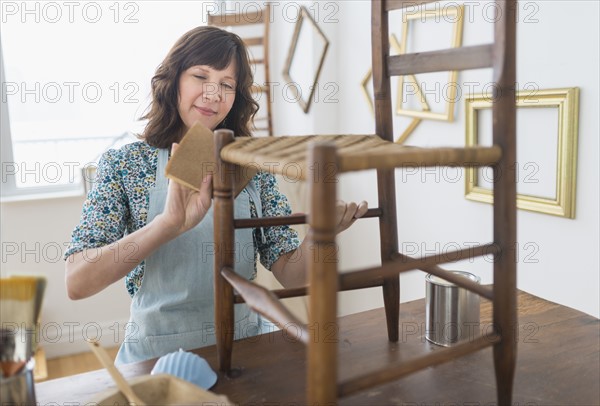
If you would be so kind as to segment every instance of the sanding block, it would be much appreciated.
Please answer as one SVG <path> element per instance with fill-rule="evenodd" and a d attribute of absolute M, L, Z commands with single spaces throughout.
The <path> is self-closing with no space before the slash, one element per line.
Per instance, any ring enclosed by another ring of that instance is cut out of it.
<path fill-rule="evenodd" d="M 201 123 L 197 123 L 187 132 L 179 144 L 179 146 L 172 155 L 166 166 L 166 176 L 170 179 L 178 183 L 193 189 L 199 191 L 204 177 L 209 174 L 216 171 L 214 133 Z M 253 177 L 258 173 L 258 169 L 254 167 L 249 167 L 243 168 L 236 165 L 234 168 L 234 196 L 237 196 L 246 186 Z"/>

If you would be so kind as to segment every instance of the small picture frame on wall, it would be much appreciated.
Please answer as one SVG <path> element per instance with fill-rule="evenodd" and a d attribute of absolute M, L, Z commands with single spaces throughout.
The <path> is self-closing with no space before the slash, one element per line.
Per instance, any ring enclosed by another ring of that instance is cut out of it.
<path fill-rule="evenodd" d="M 284 68 L 283 73 L 284 78 L 293 94 L 294 98 L 299 104 L 305 114 L 309 111 L 315 90 L 318 85 L 318 80 L 322 69 L 329 45 L 329 41 L 321 29 L 305 7 L 301 6 L 297 21 L 296 21 L 293 35 Z"/>
<path fill-rule="evenodd" d="M 421 119 L 435 120 L 452 122 L 454 118 L 454 113 L 457 89 L 458 71 L 448 71 L 447 81 L 443 86 L 445 90 L 444 95 L 443 111 L 438 111 L 428 104 L 425 94 L 420 88 L 423 84 L 428 85 L 426 81 L 420 84 L 418 79 L 413 75 L 404 76 L 399 76 L 396 110 L 396 114 Z M 409 43 L 415 42 L 414 39 L 409 39 L 409 26 L 413 28 L 420 23 L 429 24 L 434 28 L 444 25 L 439 22 L 446 23 L 450 26 L 450 38 L 440 38 L 432 36 L 434 40 L 442 40 L 440 46 L 445 47 L 443 42 L 450 40 L 449 48 L 460 48 L 462 43 L 465 9 L 464 5 L 450 3 L 441 8 L 432 9 L 420 8 L 408 10 L 402 15 L 400 51 L 401 54 L 419 52 L 409 49 Z M 413 92 L 418 100 L 417 108 L 407 106 L 408 94 Z M 407 83 L 413 91 L 409 92 L 404 88 Z"/>
<path fill-rule="evenodd" d="M 578 122 L 579 100 L 579 87 L 556 89 L 518 91 L 516 96 L 517 108 L 517 132 L 519 145 L 517 145 L 517 208 L 525 210 L 575 219 Z M 466 146 L 486 145 L 491 143 L 491 118 L 492 96 L 488 94 L 470 95 L 466 101 Z M 466 169 L 465 197 L 470 200 L 489 203 L 493 203 L 493 197 L 491 168 L 471 168 Z"/>

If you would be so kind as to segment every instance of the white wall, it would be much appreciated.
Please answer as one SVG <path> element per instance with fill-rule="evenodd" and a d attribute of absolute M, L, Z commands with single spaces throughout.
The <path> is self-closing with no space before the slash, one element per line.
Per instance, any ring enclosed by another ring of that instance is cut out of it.
<path fill-rule="evenodd" d="M 518 46 L 517 79 L 522 89 L 525 83 L 535 83 L 539 89 L 570 87 L 580 87 L 579 142 L 576 219 L 570 219 L 518 210 L 518 240 L 519 244 L 518 287 L 533 294 L 599 317 L 598 153 L 599 67 L 598 2 L 570 2 L 566 8 L 563 2 L 523 2 L 518 25 Z M 444 172 L 422 172 L 415 174 L 398 171 L 396 185 L 398 196 L 398 212 L 400 244 L 418 255 L 430 254 L 436 247 L 443 249 L 476 241 L 482 242 L 491 241 L 491 205 L 465 200 L 462 176 L 457 183 L 443 181 L 454 176 L 444 176 Z M 361 94 L 359 82 L 370 67 L 369 3 L 364 1 L 340 2 L 340 20 L 337 43 L 350 44 L 340 48 L 336 73 L 342 89 L 339 102 L 338 131 L 356 133 L 374 131 L 374 120 Z M 465 108 L 463 98 L 457 102 L 455 123 L 422 122 L 408 140 L 408 144 L 420 146 L 462 145 L 465 134 Z M 364 224 L 356 234 L 359 238 L 342 237 L 348 244 L 341 263 L 351 267 L 378 261 L 375 246 L 378 237 L 375 226 Z M 375 200 L 374 175 L 361 174 L 348 177 L 342 184 L 342 196 L 361 200 L 365 195 Z M 491 39 L 491 30 L 481 18 L 482 3 L 477 3 L 473 20 L 465 22 L 463 45 L 482 43 Z M 416 273 L 412 275 L 402 275 L 402 301 L 425 296 L 423 274 Z M 482 283 L 491 283 L 491 263 L 479 260 L 472 263 L 461 263 L 457 268 L 474 272 L 482 277 Z M 459 83 L 478 81 L 483 84 L 491 81 L 491 75 L 486 70 L 464 72 L 459 77 Z M 552 149 L 527 140 L 538 134 L 517 134 L 525 149 L 544 148 L 552 155 Z M 382 305 L 379 295 L 374 295 L 372 301 L 351 300 L 352 309 Z M 393 17 L 389 25 L 400 39 L 400 17 Z M 408 125 L 406 119 L 396 118 L 395 127 L 403 129 Z M 415 46 L 427 44 L 426 38 Z"/>
<path fill-rule="evenodd" d="M 518 214 L 518 288 L 552 301 L 572 307 L 599 317 L 599 225 L 598 158 L 599 65 L 598 2 L 572 1 L 567 8 L 562 2 L 539 2 L 520 3 L 518 26 L 517 61 L 517 81 L 520 89 L 540 89 L 580 87 L 580 99 L 576 219 L 569 219 L 520 210 Z M 311 2 L 311 10 L 320 10 L 320 25 L 331 41 L 330 52 L 325 62 L 322 82 L 333 81 L 340 86 L 334 112 L 328 103 L 315 103 L 308 115 L 302 117 L 298 106 L 288 103 L 276 105 L 275 126 L 277 134 L 318 133 L 370 133 L 374 131 L 374 118 L 362 94 L 360 83 L 371 65 L 370 42 L 370 1 L 339 2 Z M 464 176 L 461 172 L 439 170 L 435 171 L 397 171 L 396 180 L 400 248 L 416 256 L 492 241 L 491 205 L 466 200 L 464 196 Z M 341 269 L 353 269 L 378 263 L 378 233 L 376 220 L 364 220 L 340 236 Z M 465 105 L 462 97 L 457 100 L 454 123 L 423 121 L 406 143 L 417 146 L 459 146 L 465 143 Z M 486 2 L 468 2 L 462 45 L 487 43 L 492 40 L 491 10 Z M 341 198 L 348 200 L 367 200 L 372 207 L 376 205 L 376 180 L 374 172 L 343 175 L 338 192 Z M 382 306 L 383 302 L 379 290 L 341 293 L 340 315 Z M 416 271 L 401 276 L 401 299 L 405 302 L 425 296 L 424 274 Z M 552 155 L 555 149 L 551 142 L 539 143 L 541 134 L 518 134 L 523 166 L 533 150 Z M 482 283 L 492 283 L 492 267 L 489 260 L 481 258 L 449 266 L 475 273 L 482 278 Z M 462 89 L 468 89 L 466 83 L 476 82 L 475 91 L 481 91 L 491 80 L 491 70 L 461 72 L 458 81 Z M 423 50 L 433 43 L 440 47 L 449 45 L 449 39 L 436 43 L 423 24 L 409 43 L 416 50 Z M 390 19 L 391 30 L 400 39 L 401 16 L 396 12 Z M 395 127 L 399 133 L 409 124 L 409 118 L 396 116 Z M 541 168 L 540 174 L 553 174 L 553 168 Z M 441 94 L 432 92 L 427 101 Z M 286 37 L 282 35 L 277 39 L 285 44 Z M 540 183 L 547 183 L 549 179 L 539 178 Z M 339 22 L 330 24 L 332 18 Z"/>
<path fill-rule="evenodd" d="M 41 343 L 49 358 L 87 350 L 84 338 L 98 337 L 105 346 L 115 346 L 123 337 L 123 327 L 128 318 L 129 305 L 130 301 L 123 282 L 116 283 L 97 295 L 81 301 L 72 301 L 68 299 L 64 281 L 64 262 L 61 257 L 70 240 L 71 232 L 79 220 L 84 197 L 75 197 L 3 203 L 1 209 L 2 276 L 12 273 L 19 273 L 45 275 L 48 283 L 41 315 Z"/>
<path fill-rule="evenodd" d="M 547 299 L 575 308 L 598 317 L 599 288 L 598 173 L 598 110 L 599 33 L 596 18 L 599 6 L 597 2 L 574 1 L 561 8 L 562 2 L 536 2 L 520 16 L 538 19 L 536 23 L 526 24 L 520 19 L 518 27 L 518 83 L 536 82 L 540 88 L 575 87 L 581 88 L 577 188 L 577 214 L 574 220 L 520 210 L 518 214 L 518 239 L 519 243 L 518 288 Z M 96 324 L 103 328 L 102 339 L 107 344 L 114 341 L 114 322 L 122 326 L 128 315 L 129 298 L 121 282 L 89 299 L 73 302 L 68 300 L 64 286 L 64 264 L 57 256 L 56 245 L 63 248 L 79 218 L 83 197 L 1 204 L 2 272 L 43 273 L 48 277 L 48 289 L 42 316 L 42 325 L 46 326 L 44 347 L 50 357 L 84 350 L 82 329 L 94 336 Z M 300 3 L 319 11 L 318 23 L 331 42 L 320 82 L 321 95 L 307 114 L 276 90 L 273 121 L 276 134 L 345 133 L 372 133 L 375 122 L 360 90 L 360 83 L 370 66 L 370 6 L 368 1 Z M 491 241 L 491 205 L 465 200 L 462 174 L 439 172 L 411 173 L 397 171 L 399 236 L 401 246 L 415 255 L 427 255 L 435 249 L 450 249 L 473 242 Z M 342 270 L 378 264 L 378 233 L 376 220 L 363 220 L 340 236 Z M 457 103 L 455 123 L 422 122 L 407 143 L 420 146 L 462 145 L 464 141 L 464 99 Z M 294 25 L 282 16 L 283 6 L 275 9 L 271 37 L 271 79 L 280 83 L 279 90 L 283 88 L 282 72 Z M 376 204 L 375 175 L 365 172 L 341 177 L 339 196 L 347 200 L 367 200 L 373 208 Z M 341 294 L 340 315 L 382 306 L 381 293 L 373 290 Z M 416 271 L 402 275 L 401 298 L 405 301 L 425 297 L 424 274 Z M 465 22 L 464 45 L 483 43 L 492 31 L 479 18 Z M 481 275 L 483 284 L 491 282 L 491 264 L 483 259 L 459 264 L 455 267 Z M 295 210 L 304 210 L 305 191 L 296 185 L 284 185 L 294 197 Z M 462 73 L 458 81 L 491 81 L 488 71 Z M 338 85 L 339 91 L 335 96 L 325 92 L 327 83 Z M 405 118 L 396 118 L 396 128 L 404 128 L 408 122 Z M 540 148 L 527 143 L 527 134 L 518 134 L 528 148 Z M 325 103 L 326 93 L 334 97 L 335 103 Z M 55 344 L 57 325 L 62 331 Z M 69 326 L 75 326 L 73 334 L 69 335 Z M 459 181 L 451 182 L 454 176 L 461 176 Z M 399 23 L 394 29 L 399 38 Z"/>

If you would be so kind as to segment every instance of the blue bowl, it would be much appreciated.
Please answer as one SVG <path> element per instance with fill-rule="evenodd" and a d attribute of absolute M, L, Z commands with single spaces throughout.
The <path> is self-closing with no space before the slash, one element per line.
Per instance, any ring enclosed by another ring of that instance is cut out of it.
<path fill-rule="evenodd" d="M 192 383 L 204 389 L 210 389 L 217 382 L 217 375 L 212 369 L 205 359 L 195 354 L 181 350 L 174 352 L 165 355 L 159 358 L 151 372 L 151 375 L 163 373 L 170 374 Z"/>

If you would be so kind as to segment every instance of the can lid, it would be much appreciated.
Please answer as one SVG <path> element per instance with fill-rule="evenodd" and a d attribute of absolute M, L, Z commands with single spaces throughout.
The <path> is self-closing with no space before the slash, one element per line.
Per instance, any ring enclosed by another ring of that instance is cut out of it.
<path fill-rule="evenodd" d="M 448 281 L 440 277 L 431 274 L 427 274 L 426 281 L 437 285 L 444 286 L 456 286 L 455 284 Z M 449 271 L 451 272 L 468 278 L 476 283 L 480 283 L 480 278 L 477 276 L 471 273 L 463 271 Z"/>

